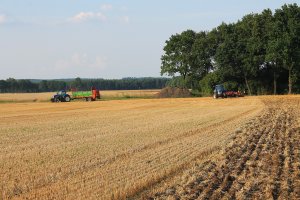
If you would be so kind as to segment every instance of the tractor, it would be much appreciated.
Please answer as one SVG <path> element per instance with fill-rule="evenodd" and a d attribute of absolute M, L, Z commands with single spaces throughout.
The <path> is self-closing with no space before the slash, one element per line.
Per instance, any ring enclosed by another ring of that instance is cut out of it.
<path fill-rule="evenodd" d="M 67 94 L 65 90 L 60 90 L 62 91 L 57 92 L 57 94 L 52 97 L 54 98 L 51 98 L 51 101 L 54 102 L 70 102 L 71 100 L 71 98 L 69 94 Z"/>
<path fill-rule="evenodd" d="M 216 85 L 214 89 L 214 91 L 213 98 L 218 99 L 216 98 L 223 97 L 221 98 L 234 97 L 242 97 L 245 95 L 239 91 L 229 91 L 225 89 L 223 85 Z"/>
<path fill-rule="evenodd" d="M 214 89 L 214 92 L 213 97 L 216 99 L 220 97 L 225 98 L 227 97 L 226 92 L 226 91 L 223 85 L 216 85 Z"/>

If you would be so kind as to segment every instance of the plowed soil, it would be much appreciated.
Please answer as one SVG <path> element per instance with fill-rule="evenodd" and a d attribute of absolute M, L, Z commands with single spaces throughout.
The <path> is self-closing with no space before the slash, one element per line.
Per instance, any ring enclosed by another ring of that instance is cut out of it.
<path fill-rule="evenodd" d="M 265 97 L 261 99 L 265 105 L 264 111 L 258 116 L 244 125 L 236 131 L 232 141 L 221 151 L 208 161 L 195 163 L 194 166 L 182 173 L 181 177 L 174 179 L 171 184 L 166 182 L 150 192 L 139 197 L 151 199 L 300 199 L 300 99 L 295 97 Z"/>

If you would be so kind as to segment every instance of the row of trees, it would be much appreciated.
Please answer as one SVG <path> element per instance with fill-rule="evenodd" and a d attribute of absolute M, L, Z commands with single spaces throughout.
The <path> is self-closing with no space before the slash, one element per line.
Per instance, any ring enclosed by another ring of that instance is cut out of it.
<path fill-rule="evenodd" d="M 66 90 L 73 88 L 80 90 L 89 90 L 93 85 L 101 90 L 123 90 L 146 89 L 160 89 L 164 87 L 169 79 L 167 78 L 134 78 L 112 79 L 83 79 L 77 78 L 73 80 L 44 80 L 38 81 L 22 80 L 18 80 L 11 78 L 5 80 L 0 80 L 0 93 L 11 92 L 51 92 L 65 89 Z"/>
<path fill-rule="evenodd" d="M 200 90 L 203 94 L 211 92 L 214 84 L 223 83 L 234 89 L 246 89 L 250 95 L 255 94 L 286 93 L 299 92 L 300 62 L 300 9 L 297 4 L 283 5 L 273 13 L 270 9 L 266 9 L 262 13 L 256 14 L 249 14 L 245 16 L 237 22 L 228 24 L 223 23 L 210 31 L 202 31 L 197 33 L 191 30 L 184 31 L 180 34 L 172 35 L 166 42 L 164 49 L 164 54 L 162 57 L 161 74 L 166 74 L 172 76 L 180 76 L 180 82 L 177 77 L 174 82 L 178 82 L 187 87 Z"/>

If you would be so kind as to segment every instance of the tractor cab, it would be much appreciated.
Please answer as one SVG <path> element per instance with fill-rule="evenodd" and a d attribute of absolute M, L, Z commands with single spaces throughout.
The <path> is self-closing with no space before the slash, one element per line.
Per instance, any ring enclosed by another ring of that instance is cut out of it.
<path fill-rule="evenodd" d="M 62 91 L 58 91 L 57 94 L 57 95 L 61 96 L 66 95 L 66 91 L 64 90 L 60 90 Z"/>
<path fill-rule="evenodd" d="M 214 96 L 213 96 L 215 99 L 220 97 L 225 98 L 226 98 L 226 91 L 223 85 L 215 85 L 214 90 Z"/>
<path fill-rule="evenodd" d="M 64 90 L 60 90 L 62 91 L 58 91 L 56 95 L 52 96 L 54 97 L 50 99 L 52 100 L 50 101 L 55 102 L 70 102 L 71 100 L 71 98 L 69 94 L 66 94 L 68 93 Z"/>

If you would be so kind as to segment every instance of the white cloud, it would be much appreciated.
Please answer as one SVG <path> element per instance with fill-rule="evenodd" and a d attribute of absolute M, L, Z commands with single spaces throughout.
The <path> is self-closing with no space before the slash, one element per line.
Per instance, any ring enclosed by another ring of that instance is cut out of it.
<path fill-rule="evenodd" d="M 120 18 L 120 21 L 123 23 L 127 24 L 131 21 L 130 20 L 129 16 L 124 16 Z"/>
<path fill-rule="evenodd" d="M 101 6 L 101 10 L 106 11 L 110 10 L 114 7 L 110 4 L 104 4 Z"/>
<path fill-rule="evenodd" d="M 126 24 L 130 23 L 130 17 L 125 14 L 124 13 L 120 15 L 121 14 L 117 12 L 107 13 L 109 12 L 105 12 L 113 9 L 113 6 L 110 4 L 102 4 L 99 11 L 96 10 L 87 12 L 80 12 L 67 20 L 69 22 L 78 23 L 88 21 L 100 21 L 105 22 L 103 21 L 108 21 L 108 17 L 106 16 L 109 16 L 110 21 L 118 21 L 121 23 Z M 127 9 L 127 7 L 122 7 L 117 11 L 121 12 L 122 11 L 126 11 Z"/>
<path fill-rule="evenodd" d="M 100 12 L 94 13 L 96 12 L 81 12 L 71 18 L 70 21 L 75 22 L 82 22 L 91 20 L 106 21 L 107 19 L 107 17 L 103 14 Z"/>
<path fill-rule="evenodd" d="M 7 23 L 7 19 L 6 15 L 0 14 L 0 24 L 4 24 L 6 21 Z"/>

